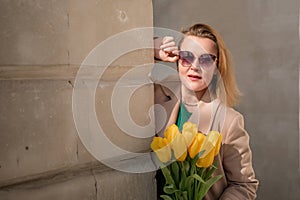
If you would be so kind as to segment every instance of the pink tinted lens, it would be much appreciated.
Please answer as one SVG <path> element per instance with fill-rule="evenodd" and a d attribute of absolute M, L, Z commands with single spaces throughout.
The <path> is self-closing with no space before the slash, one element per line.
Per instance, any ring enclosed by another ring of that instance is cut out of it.
<path fill-rule="evenodd" d="M 200 66 L 207 67 L 208 67 L 212 66 L 216 58 L 214 55 L 210 54 L 203 54 L 199 57 L 199 61 L 198 59 Z"/>
<path fill-rule="evenodd" d="M 195 58 L 193 54 L 191 52 L 187 51 L 180 51 L 179 53 L 179 57 L 183 64 L 184 65 L 191 65 L 193 62 Z"/>

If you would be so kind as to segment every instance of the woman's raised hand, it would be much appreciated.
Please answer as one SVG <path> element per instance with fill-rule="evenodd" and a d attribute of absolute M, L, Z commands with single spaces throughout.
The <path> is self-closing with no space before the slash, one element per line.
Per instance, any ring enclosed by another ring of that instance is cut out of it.
<path fill-rule="evenodd" d="M 169 36 L 166 36 L 162 38 L 158 38 L 154 39 L 154 54 L 155 58 L 167 62 L 176 62 L 178 59 L 178 47 L 177 47 L 173 37 Z"/>

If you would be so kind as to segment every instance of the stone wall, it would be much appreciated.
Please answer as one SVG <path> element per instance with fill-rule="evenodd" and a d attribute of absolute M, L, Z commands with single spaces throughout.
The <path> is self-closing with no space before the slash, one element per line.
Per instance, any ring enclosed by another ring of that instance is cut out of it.
<path fill-rule="evenodd" d="M 96 46 L 111 36 L 130 29 L 148 26 L 152 26 L 152 2 L 147 0 L 122 1 L 90 0 L 86 1 L 74 0 L 43 0 L 39 1 L 29 0 L 2 0 L 0 10 L 0 22 L 1 26 L 0 39 L 1 46 L 0 51 L 0 199 L 6 200 L 27 199 L 70 199 L 74 200 L 91 199 L 116 200 L 123 199 L 155 199 L 154 172 L 135 174 L 122 172 L 109 168 L 96 160 L 81 142 L 73 119 L 72 98 L 76 75 L 80 66 L 84 60 Z M 149 139 L 134 138 L 128 135 L 118 128 L 114 120 L 110 106 L 112 92 L 118 79 L 130 70 L 142 64 L 153 62 L 153 55 L 151 50 L 140 49 L 121 55 L 108 66 L 97 66 L 106 70 L 104 75 L 99 78 L 95 96 L 95 111 L 99 122 L 110 140 L 117 146 L 131 152 L 140 152 L 149 148 Z M 148 115 L 148 111 L 153 102 L 153 86 L 148 83 L 137 89 L 130 99 L 130 112 L 134 121 L 141 126 L 153 123 Z M 132 79 L 121 86 L 125 88 L 138 87 Z M 141 37 L 139 42 L 148 44 L 152 43 L 152 37 Z M 146 66 L 140 73 L 144 76 L 152 69 Z M 148 131 L 154 131 L 151 125 Z"/>

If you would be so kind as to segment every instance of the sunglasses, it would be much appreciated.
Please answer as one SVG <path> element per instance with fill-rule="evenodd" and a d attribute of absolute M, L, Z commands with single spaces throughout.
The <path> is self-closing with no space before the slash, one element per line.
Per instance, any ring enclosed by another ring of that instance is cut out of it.
<path fill-rule="evenodd" d="M 208 68 L 212 66 L 214 63 L 217 57 L 215 55 L 209 54 L 203 54 L 198 57 L 195 57 L 193 53 L 189 51 L 179 51 L 179 59 L 183 67 L 190 67 L 195 60 L 196 59 L 198 59 L 198 62 L 200 66 L 204 68 Z"/>

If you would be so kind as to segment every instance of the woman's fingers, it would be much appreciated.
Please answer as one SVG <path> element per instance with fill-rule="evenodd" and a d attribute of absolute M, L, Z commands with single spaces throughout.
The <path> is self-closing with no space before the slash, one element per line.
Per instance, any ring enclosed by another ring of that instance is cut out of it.
<path fill-rule="evenodd" d="M 168 57 L 168 62 L 176 62 L 177 61 L 179 57 L 178 56 L 174 56 L 172 57 Z"/>
<path fill-rule="evenodd" d="M 176 43 L 173 41 L 171 41 L 167 43 L 163 43 L 160 47 L 162 49 L 167 47 L 176 46 Z"/>
<path fill-rule="evenodd" d="M 173 56 L 174 55 L 179 55 L 179 51 L 178 48 L 172 51 Z"/>
<path fill-rule="evenodd" d="M 166 36 L 162 38 L 155 38 L 154 42 L 155 52 L 154 56 L 159 59 L 163 61 L 172 62 L 176 62 L 174 61 L 178 60 L 178 48 L 174 39 L 172 36 Z"/>
<path fill-rule="evenodd" d="M 172 52 L 174 51 L 178 51 L 178 50 L 177 46 L 172 46 L 168 47 L 162 48 L 163 51 L 171 53 L 170 52 L 174 53 Z"/>
<path fill-rule="evenodd" d="M 162 43 L 163 44 L 164 44 L 168 43 L 175 40 L 174 39 L 172 36 L 165 36 L 164 38 L 163 36 Z"/>
<path fill-rule="evenodd" d="M 173 37 L 169 36 L 166 36 L 162 39 L 161 44 L 160 48 L 162 48 L 160 49 L 172 46 L 176 46 L 176 44 Z"/>

